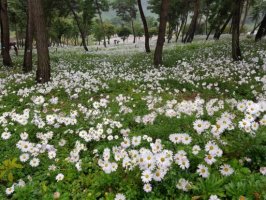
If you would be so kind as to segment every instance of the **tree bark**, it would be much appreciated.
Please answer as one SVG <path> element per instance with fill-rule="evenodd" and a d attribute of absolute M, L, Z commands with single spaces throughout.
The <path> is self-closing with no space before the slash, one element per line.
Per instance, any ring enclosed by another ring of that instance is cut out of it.
<path fill-rule="evenodd" d="M 187 26 L 188 13 L 187 11 L 185 18 L 184 27 L 183 25 L 182 34 L 182 42 L 184 40 L 185 30 Z"/>
<path fill-rule="evenodd" d="M 261 40 L 264 35 L 265 37 L 266 33 L 266 13 L 261 23 L 260 22 L 260 26 L 258 31 L 256 35 L 255 41 Z"/>
<path fill-rule="evenodd" d="M 28 73 L 28 72 L 32 71 L 32 51 L 33 35 L 34 31 L 33 28 L 33 24 L 32 9 L 31 0 L 28 0 L 27 20 L 26 36 L 25 45 L 24 55 L 23 70 L 24 73 Z"/>
<path fill-rule="evenodd" d="M 9 24 L 7 8 L 7 0 L 2 0 L 0 1 L 1 5 L 1 42 L 1 52 L 3 59 L 3 65 L 5 66 L 12 67 L 13 65 L 10 55 L 10 39 Z"/>
<path fill-rule="evenodd" d="M 251 32 L 252 36 L 258 27 L 259 29 L 259 27 L 261 24 L 262 23 L 257 24 L 257 19 L 254 25 L 253 30 Z"/>
<path fill-rule="evenodd" d="M 242 0 L 234 0 L 233 5 L 233 10 L 232 15 L 233 13 L 232 20 L 232 57 L 234 61 L 237 61 L 242 59 L 242 57 L 241 52 L 239 39 L 240 35 L 240 26 L 241 10 L 241 6 Z"/>
<path fill-rule="evenodd" d="M 137 42 L 136 41 L 136 34 L 135 33 L 134 22 L 132 18 L 131 23 L 132 29 L 134 40 L 133 38 L 133 43 Z"/>
<path fill-rule="evenodd" d="M 88 50 L 86 43 L 86 36 L 85 32 L 82 27 L 81 22 L 80 24 L 79 18 L 77 14 L 72 6 L 70 1 L 69 0 L 67 1 L 68 5 L 68 6 L 71 11 L 71 12 L 73 15 L 76 22 L 81 36 L 82 42 L 83 48 L 84 46 L 85 51 L 89 51 Z"/>
<path fill-rule="evenodd" d="M 50 63 L 49 53 L 48 46 L 48 37 L 45 19 L 42 3 L 42 1 L 38 0 L 31 0 L 33 21 L 36 38 L 37 52 L 38 62 L 36 74 L 36 81 L 39 83 L 45 83 L 49 81 L 51 76 Z"/>
<path fill-rule="evenodd" d="M 160 21 L 158 35 L 157 43 L 154 56 L 154 65 L 157 66 L 161 65 L 162 63 L 162 56 L 163 48 L 165 40 L 165 36 L 167 20 L 168 17 L 169 3 L 171 1 L 167 0 L 162 0 L 160 11 Z"/>
<path fill-rule="evenodd" d="M 230 15 L 227 19 L 226 21 L 220 29 L 219 27 L 219 29 L 216 33 L 215 31 L 214 38 L 215 40 L 219 40 L 220 38 L 220 37 L 224 31 L 226 27 L 229 23 L 232 18 L 232 14 L 230 14 Z"/>
<path fill-rule="evenodd" d="M 249 6 L 249 0 L 246 0 L 245 10 L 243 20 L 242 21 L 240 30 L 242 30 L 244 27 L 246 20 L 249 8 L 250 4 Z"/>
<path fill-rule="evenodd" d="M 141 0 L 137 0 L 139 10 L 143 26 L 144 30 L 145 40 L 145 49 L 147 53 L 150 53 L 151 52 L 149 44 L 149 39 L 150 37 L 147 23 L 146 19 L 142 6 Z"/>
<path fill-rule="evenodd" d="M 186 35 L 186 36 L 183 41 L 184 43 L 188 43 L 193 41 L 197 25 L 198 18 L 199 14 L 200 6 L 200 0 L 195 0 L 194 11 L 193 19 L 192 20 L 188 31 Z"/>
<path fill-rule="evenodd" d="M 99 0 L 96 0 L 96 9 L 97 9 L 100 21 L 103 33 L 104 41 L 104 47 L 106 47 L 106 35 L 103 22 L 100 8 L 98 1 Z"/>

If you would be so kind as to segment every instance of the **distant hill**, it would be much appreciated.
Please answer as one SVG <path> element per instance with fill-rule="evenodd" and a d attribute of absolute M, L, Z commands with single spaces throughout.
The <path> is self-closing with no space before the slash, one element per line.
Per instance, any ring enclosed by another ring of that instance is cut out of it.
<path fill-rule="evenodd" d="M 142 0 L 142 3 L 145 15 L 147 16 L 151 16 L 156 17 L 156 15 L 155 14 L 150 12 L 151 11 L 147 9 L 148 5 L 149 5 L 148 0 Z M 103 15 L 104 20 L 109 20 L 116 17 L 116 13 L 110 6 L 110 11 L 108 12 L 104 12 Z"/>

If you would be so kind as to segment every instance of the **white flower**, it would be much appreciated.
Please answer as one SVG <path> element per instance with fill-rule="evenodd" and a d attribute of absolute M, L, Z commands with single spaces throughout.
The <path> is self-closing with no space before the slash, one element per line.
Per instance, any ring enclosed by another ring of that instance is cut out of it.
<path fill-rule="evenodd" d="M 121 144 L 122 147 L 124 148 L 128 148 L 130 145 L 130 139 L 128 137 L 124 137 L 124 140 Z"/>
<path fill-rule="evenodd" d="M 38 105 L 42 105 L 43 104 L 45 100 L 43 96 L 39 96 L 37 97 L 32 97 L 32 100 L 34 104 Z"/>
<path fill-rule="evenodd" d="M 64 179 L 64 175 L 61 173 L 59 173 L 56 177 L 57 182 L 62 181 Z"/>
<path fill-rule="evenodd" d="M 30 165 L 33 167 L 35 167 L 39 166 L 40 160 L 38 158 L 34 158 L 30 161 Z"/>
<path fill-rule="evenodd" d="M 207 167 L 205 165 L 199 164 L 198 166 L 197 173 L 200 173 L 198 174 L 204 178 L 207 178 L 209 175 L 209 171 Z"/>
<path fill-rule="evenodd" d="M 190 189 L 191 189 L 192 183 L 182 178 L 181 178 L 177 184 L 176 187 L 180 190 L 182 190 L 186 192 Z"/>
<path fill-rule="evenodd" d="M 216 160 L 214 156 L 214 155 L 209 154 L 207 155 L 206 155 L 204 159 L 207 164 L 211 165 L 216 162 Z"/>
<path fill-rule="evenodd" d="M 48 158 L 50 159 L 54 159 L 56 156 L 56 151 L 49 151 L 48 154 Z"/>
<path fill-rule="evenodd" d="M 149 183 L 152 179 L 152 174 L 150 170 L 146 170 L 142 172 L 142 174 L 141 178 L 144 183 Z"/>
<path fill-rule="evenodd" d="M 124 194 L 119 193 L 117 194 L 116 195 L 114 200 L 126 200 L 126 198 Z"/>
<path fill-rule="evenodd" d="M 132 139 L 132 144 L 133 146 L 137 146 L 140 145 L 141 141 L 141 136 L 134 136 Z"/>
<path fill-rule="evenodd" d="M 66 140 L 62 139 L 61 139 L 58 144 L 60 144 L 58 145 L 62 147 L 66 144 Z"/>
<path fill-rule="evenodd" d="M 151 184 L 147 183 L 148 184 L 144 184 L 143 189 L 144 191 L 148 193 L 152 191 L 152 187 Z"/>
<path fill-rule="evenodd" d="M 21 140 L 27 140 L 28 138 L 28 134 L 25 132 L 21 133 L 20 136 Z"/>
<path fill-rule="evenodd" d="M 265 176 L 266 176 L 266 167 L 261 167 L 260 169 L 260 173 Z"/>
<path fill-rule="evenodd" d="M 201 149 L 200 146 L 196 145 L 194 145 L 192 149 L 192 153 L 195 155 L 197 155 Z"/>
<path fill-rule="evenodd" d="M 6 188 L 6 191 L 5 191 L 7 195 L 11 195 L 14 191 L 14 185 L 11 186 L 13 187 Z"/>
<path fill-rule="evenodd" d="M 49 171 L 55 171 L 57 167 L 54 165 L 50 165 L 48 168 Z"/>
<path fill-rule="evenodd" d="M 4 140 L 8 140 L 11 136 L 10 132 L 3 132 L 1 135 L 2 139 Z"/>
<path fill-rule="evenodd" d="M 196 120 L 193 124 L 193 128 L 195 129 L 198 134 L 202 134 L 204 131 L 210 127 L 210 123 L 207 121 L 200 120 Z"/>
<path fill-rule="evenodd" d="M 210 200 L 220 200 L 220 197 L 219 199 L 217 195 L 211 195 L 209 199 Z"/>
<path fill-rule="evenodd" d="M 18 187 L 24 187 L 26 184 L 24 180 L 20 179 L 19 180 L 17 184 Z"/>
<path fill-rule="evenodd" d="M 24 153 L 19 156 L 21 157 L 19 157 L 21 162 L 26 162 L 29 158 L 29 154 L 28 153 Z"/>
<path fill-rule="evenodd" d="M 234 170 L 233 169 L 230 165 L 226 164 L 225 164 L 221 166 L 220 169 L 221 174 L 225 176 L 231 176 L 229 175 L 233 174 Z"/>
<path fill-rule="evenodd" d="M 158 169 L 154 172 L 153 177 L 153 179 L 156 181 L 161 181 L 165 175 L 166 174 L 164 170 L 160 169 Z"/>

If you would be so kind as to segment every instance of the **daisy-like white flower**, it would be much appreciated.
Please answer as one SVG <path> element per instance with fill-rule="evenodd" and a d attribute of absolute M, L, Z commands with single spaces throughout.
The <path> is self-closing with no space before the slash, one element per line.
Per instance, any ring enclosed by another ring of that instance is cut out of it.
<path fill-rule="evenodd" d="M 128 148 L 130 145 L 130 139 L 128 137 L 124 137 L 124 140 L 121 144 L 122 147 L 124 148 Z"/>
<path fill-rule="evenodd" d="M 192 139 L 188 134 L 183 134 L 182 136 L 182 140 L 183 144 L 186 144 L 187 145 L 191 143 Z"/>
<path fill-rule="evenodd" d="M 32 100 L 34 104 L 38 105 L 42 105 L 43 104 L 45 100 L 43 96 L 36 96 L 38 97 L 33 97 Z"/>
<path fill-rule="evenodd" d="M 251 124 L 250 121 L 249 121 L 245 119 L 243 119 L 243 120 L 239 122 L 239 127 L 241 128 L 245 128 L 250 127 Z"/>
<path fill-rule="evenodd" d="M 24 187 L 26 184 L 24 180 L 20 179 L 17 184 L 18 187 Z"/>
<path fill-rule="evenodd" d="M 196 145 L 195 144 L 192 148 L 192 153 L 195 155 L 197 155 L 201 149 L 200 146 Z"/>
<path fill-rule="evenodd" d="M 211 165 L 216 162 L 216 160 L 214 156 L 210 154 L 206 155 L 206 157 L 204 159 L 207 164 Z"/>
<path fill-rule="evenodd" d="M 11 186 L 13 187 L 6 188 L 6 192 L 5 190 L 6 194 L 7 195 L 11 195 L 14 191 L 14 185 Z"/>
<path fill-rule="evenodd" d="M 50 159 L 54 159 L 56 156 L 56 151 L 49 151 L 48 154 L 48 158 Z"/>
<path fill-rule="evenodd" d="M 260 173 L 265 176 L 266 176 L 266 167 L 261 167 L 260 169 Z"/>
<path fill-rule="evenodd" d="M 193 128 L 195 129 L 198 134 L 202 134 L 204 131 L 210 127 L 210 123 L 207 121 L 200 120 L 196 120 L 193 124 Z"/>
<path fill-rule="evenodd" d="M 177 164 L 178 164 L 180 168 L 184 170 L 189 168 L 190 164 L 189 160 L 187 158 L 184 158 L 177 160 Z"/>
<path fill-rule="evenodd" d="M 225 164 L 221 166 L 220 169 L 221 174 L 225 176 L 229 176 L 234 173 L 234 169 L 229 165 L 227 164 Z"/>
<path fill-rule="evenodd" d="M 62 139 L 61 139 L 58 144 L 60 144 L 58 145 L 62 147 L 66 144 L 66 140 Z"/>
<path fill-rule="evenodd" d="M 190 189 L 191 189 L 192 183 L 188 181 L 185 179 L 181 178 L 178 182 L 176 186 L 179 190 L 182 190 L 186 192 Z"/>
<path fill-rule="evenodd" d="M 148 193 L 152 191 L 152 188 L 151 184 L 148 183 L 143 186 L 143 190 Z"/>
<path fill-rule="evenodd" d="M 205 165 L 199 164 L 198 166 L 197 173 L 200 173 L 198 174 L 204 178 L 207 178 L 210 174 L 209 175 L 209 170 L 208 169 Z"/>
<path fill-rule="evenodd" d="M 116 195 L 114 200 L 126 200 L 126 198 L 124 194 L 120 193 L 116 194 Z"/>
<path fill-rule="evenodd" d="M 34 158 L 30 161 L 30 165 L 33 167 L 35 167 L 39 166 L 40 160 L 38 158 Z"/>
<path fill-rule="evenodd" d="M 103 170 L 106 174 L 110 174 L 112 171 L 112 164 L 110 162 L 104 161 L 106 162 L 103 162 L 102 166 L 101 166 Z"/>
<path fill-rule="evenodd" d="M 153 177 L 153 179 L 156 181 L 161 181 L 165 175 L 165 172 L 163 170 L 159 169 L 158 169 L 154 172 Z"/>
<path fill-rule="evenodd" d="M 132 139 L 132 144 L 133 146 L 137 146 L 140 145 L 141 141 L 141 136 L 136 136 L 138 137 L 134 136 Z"/>
<path fill-rule="evenodd" d="M 27 140 L 28 138 L 28 134 L 25 132 L 21 133 L 20 136 L 21 140 Z"/>
<path fill-rule="evenodd" d="M 149 183 L 152 179 L 153 175 L 152 177 L 152 174 L 150 170 L 146 170 L 142 172 L 142 177 L 141 175 L 142 182 L 147 183 Z"/>
<path fill-rule="evenodd" d="M 237 109 L 242 112 L 245 112 L 243 111 L 247 108 L 246 107 L 245 103 L 242 102 L 237 105 Z"/>
<path fill-rule="evenodd" d="M 62 181 L 64 179 L 64 175 L 61 173 L 59 173 L 56 177 L 57 182 Z"/>
<path fill-rule="evenodd" d="M 19 157 L 21 162 L 26 162 L 29 158 L 29 154 L 28 153 L 24 153 L 19 156 L 21 157 Z"/>
<path fill-rule="evenodd" d="M 211 195 L 209 199 L 210 200 L 220 200 L 220 197 L 219 199 L 217 195 Z"/>
<path fill-rule="evenodd" d="M 2 139 L 4 140 L 8 140 L 11 136 L 10 132 L 3 132 L 1 135 Z"/>
<path fill-rule="evenodd" d="M 50 165 L 48 168 L 49 171 L 54 171 L 58 168 L 54 165 Z"/>

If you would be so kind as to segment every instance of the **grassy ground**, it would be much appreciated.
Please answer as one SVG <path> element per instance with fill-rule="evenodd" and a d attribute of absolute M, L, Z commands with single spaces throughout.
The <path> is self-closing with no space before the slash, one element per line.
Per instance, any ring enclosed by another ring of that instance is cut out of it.
<path fill-rule="evenodd" d="M 13 58 L 16 68 L 12 70 L 0 69 L 0 164 L 0 199 L 55 199 L 60 195 L 59 199 L 119 199 L 119 194 L 129 199 L 237 199 L 241 198 L 252 199 L 266 199 L 265 159 L 266 149 L 265 107 L 266 92 L 266 46 L 265 41 L 258 43 L 248 40 L 241 41 L 244 58 L 243 62 L 233 62 L 230 58 L 230 41 L 223 40 L 216 42 L 198 42 L 191 44 L 166 47 L 164 55 L 164 66 L 157 68 L 152 67 L 152 55 L 136 52 L 120 54 L 123 46 L 109 52 L 101 49 L 86 54 L 79 48 L 50 49 L 53 81 L 46 85 L 35 85 L 34 73 L 25 75 L 20 72 L 22 57 Z M 160 179 L 145 180 L 144 172 L 154 177 L 159 169 Z M 146 154 L 153 156 L 150 165 L 143 165 L 141 158 L 147 159 Z M 206 178 L 199 169 L 204 165 L 209 173 Z M 174 134 L 181 138 L 178 142 L 171 140 Z M 216 160 L 212 163 L 208 162 L 209 155 Z M 167 160 L 168 164 L 162 164 L 162 156 Z M 142 142 L 138 145 L 133 142 L 140 138 Z M 184 140 L 185 136 L 191 139 L 187 144 Z M 213 146 L 214 150 L 208 150 L 209 146 Z M 36 158 L 40 163 L 34 165 Z M 153 147 L 158 146 L 159 150 Z"/>

